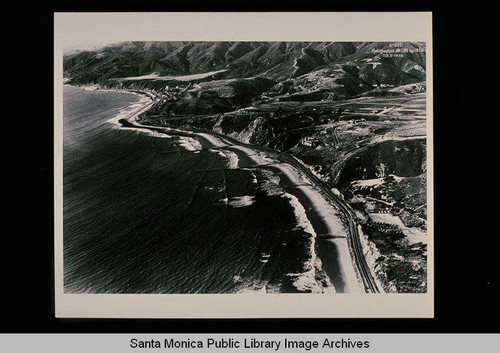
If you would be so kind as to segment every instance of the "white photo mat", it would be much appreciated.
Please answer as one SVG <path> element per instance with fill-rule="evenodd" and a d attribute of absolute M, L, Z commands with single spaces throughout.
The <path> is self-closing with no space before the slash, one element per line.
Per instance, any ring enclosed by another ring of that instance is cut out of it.
<path fill-rule="evenodd" d="M 428 12 L 263 12 L 208 12 L 204 13 L 54 13 L 54 117 L 55 257 L 55 315 L 60 318 L 349 318 L 432 318 L 434 314 L 433 171 L 433 142 L 432 121 L 433 117 L 432 62 L 432 14 Z M 76 48 L 82 45 L 109 43 L 134 40 L 141 41 L 345 41 L 417 41 L 426 43 L 427 77 L 427 172 L 428 242 L 427 293 L 419 294 L 233 294 L 65 294 L 63 290 L 63 216 L 62 212 L 63 196 L 62 190 L 63 160 L 62 151 L 63 49 Z"/>

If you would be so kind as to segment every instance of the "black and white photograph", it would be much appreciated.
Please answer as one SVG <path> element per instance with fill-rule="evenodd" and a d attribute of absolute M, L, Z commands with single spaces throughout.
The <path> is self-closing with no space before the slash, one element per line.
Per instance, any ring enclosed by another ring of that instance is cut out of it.
<path fill-rule="evenodd" d="M 430 110 L 429 42 L 414 39 L 360 40 L 204 40 L 145 39 L 130 38 L 82 43 L 67 41 L 60 47 L 59 102 L 60 151 L 58 203 L 61 217 L 56 239 L 57 271 L 56 292 L 63 298 L 97 297 L 126 298 L 184 298 L 192 303 L 214 295 L 221 301 L 250 298 L 255 302 L 299 301 L 307 297 L 367 303 L 378 297 L 387 302 L 419 297 L 419 303 L 432 301 L 432 211 L 430 207 L 432 166 L 430 154 L 432 118 Z M 432 303 L 415 311 L 432 316 Z M 348 315 L 365 315 L 359 307 Z"/>
<path fill-rule="evenodd" d="M 173 352 L 362 350 L 368 352 L 496 352 L 498 348 L 498 287 L 494 219 L 494 150 L 487 145 L 494 141 L 488 97 L 493 90 L 479 83 L 493 71 L 493 43 L 482 43 L 485 20 L 472 6 L 441 6 L 422 3 L 294 3 L 227 3 L 99 3 L 83 2 L 19 5 L 17 22 L 5 27 L 4 64 L 4 160 L 6 221 L 2 238 L 2 322 L 0 352 L 132 352 L 162 348 Z"/>

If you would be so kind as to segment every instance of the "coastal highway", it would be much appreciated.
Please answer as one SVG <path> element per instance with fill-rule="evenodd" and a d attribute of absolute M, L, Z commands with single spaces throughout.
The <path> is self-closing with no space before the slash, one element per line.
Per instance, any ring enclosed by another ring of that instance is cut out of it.
<path fill-rule="evenodd" d="M 352 216 L 349 206 L 339 197 L 332 192 L 324 182 L 317 177 L 306 167 L 292 157 L 285 154 L 281 154 L 284 160 L 291 165 L 305 174 L 309 180 L 319 187 L 325 196 L 332 202 L 337 205 L 348 223 L 349 237 L 350 243 L 354 256 L 354 261 L 358 269 L 364 284 L 365 290 L 368 293 L 380 293 L 380 290 L 367 263 L 363 252 L 363 248 L 360 241 L 360 235 L 358 231 L 358 228 Z"/>
<path fill-rule="evenodd" d="M 185 130 L 175 128 L 178 134 L 194 137 L 197 133 L 202 133 L 209 134 L 225 141 L 229 144 L 240 146 L 263 152 L 270 153 L 277 155 L 283 162 L 292 166 L 302 173 L 315 185 L 319 188 L 327 199 L 338 207 L 348 224 L 349 241 L 354 257 L 354 263 L 358 270 L 364 285 L 365 292 L 370 293 L 380 293 L 380 289 L 377 284 L 364 256 L 363 250 L 357 225 L 354 220 L 349 207 L 343 199 L 333 193 L 323 180 L 318 178 L 311 170 L 294 158 L 285 153 L 261 147 L 243 143 L 225 135 L 220 134 L 210 130 L 199 129 Z M 128 117 L 128 123 L 138 128 L 145 128 L 157 131 L 174 132 L 170 129 L 151 125 L 144 125 L 137 122 L 135 118 L 137 115 Z"/>
<path fill-rule="evenodd" d="M 333 193 L 326 183 L 317 177 L 311 170 L 294 158 L 285 153 L 261 147 L 243 143 L 227 136 L 207 130 L 195 130 L 199 132 L 207 133 L 222 139 L 233 145 L 237 145 L 264 152 L 276 154 L 286 163 L 294 167 L 301 172 L 315 185 L 321 190 L 324 196 L 339 208 L 348 224 L 348 228 L 350 244 L 354 255 L 354 263 L 358 269 L 364 285 L 365 292 L 370 293 L 380 293 L 380 289 L 377 284 L 371 270 L 368 265 L 364 256 L 363 248 L 360 240 L 360 236 L 357 225 L 354 220 L 349 207 L 343 199 Z"/>

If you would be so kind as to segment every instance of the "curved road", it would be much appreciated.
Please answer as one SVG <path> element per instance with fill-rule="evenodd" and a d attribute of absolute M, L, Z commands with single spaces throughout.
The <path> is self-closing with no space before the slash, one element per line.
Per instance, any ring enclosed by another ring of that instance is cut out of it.
<path fill-rule="evenodd" d="M 355 263 L 360 273 L 365 287 L 365 291 L 369 293 L 380 293 L 380 290 L 367 263 L 363 252 L 363 248 L 360 241 L 360 237 L 357 226 L 352 216 L 349 206 L 339 197 L 333 193 L 331 191 L 325 183 L 317 177 L 306 167 L 292 157 L 282 154 L 282 156 L 287 162 L 302 172 L 315 184 L 320 188 L 328 199 L 338 206 L 348 223 L 350 243 L 355 257 Z"/>
<path fill-rule="evenodd" d="M 184 134 L 188 136 L 198 133 L 206 133 L 222 139 L 233 145 L 237 145 L 261 151 L 275 154 L 282 158 L 285 162 L 291 165 L 304 174 L 314 184 L 318 186 L 326 197 L 332 202 L 338 206 L 348 223 L 349 238 L 351 247 L 354 255 L 354 262 L 360 273 L 366 293 L 380 293 L 380 290 L 368 265 L 364 256 L 363 249 L 360 240 L 360 235 L 356 224 L 353 218 L 349 207 L 344 200 L 333 193 L 328 186 L 305 166 L 292 157 L 284 153 L 261 147 L 243 143 L 230 137 L 209 130 L 197 129 L 194 128 L 190 131 L 185 131 L 181 129 L 175 128 L 179 134 Z M 127 119 L 132 126 L 139 128 L 145 128 L 158 131 L 165 131 L 165 128 L 157 126 L 140 124 L 132 116 Z M 169 134 L 174 131 L 168 130 Z M 145 109 L 141 109 L 142 113 Z"/>

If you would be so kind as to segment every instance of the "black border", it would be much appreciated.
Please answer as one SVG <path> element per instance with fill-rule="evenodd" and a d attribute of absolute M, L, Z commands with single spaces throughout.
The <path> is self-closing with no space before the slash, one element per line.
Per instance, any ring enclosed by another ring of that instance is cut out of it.
<path fill-rule="evenodd" d="M 499 325 L 487 319 L 498 306 L 494 301 L 499 297 L 493 251 L 480 237 L 495 236 L 489 229 L 481 229 L 481 212 L 465 195 L 471 191 L 474 169 L 464 165 L 464 154 L 469 150 L 470 134 L 462 128 L 474 115 L 471 99 L 473 86 L 462 73 L 468 51 L 476 42 L 468 36 L 464 26 L 470 18 L 469 10 L 431 7 L 401 8 L 387 5 L 369 8 L 311 6 L 241 7 L 213 6 L 209 8 L 199 6 L 168 8 L 135 6 L 126 8 L 103 4 L 95 5 L 86 2 L 57 5 L 19 10 L 19 26 L 28 30 L 16 32 L 14 43 L 8 43 L 9 53 L 2 59 L 8 59 L 4 67 L 9 91 L 13 93 L 11 106 L 14 112 L 8 116 L 21 130 L 21 141 L 17 139 L 4 154 L 15 151 L 11 166 L 22 178 L 10 177 L 21 182 L 9 207 L 9 221 L 14 227 L 4 232 L 3 238 L 2 274 L 4 311 L 0 333 L 489 333 L 498 332 Z M 271 11 L 431 11 L 433 16 L 434 106 L 435 242 L 435 319 L 98 319 L 54 319 L 53 228 L 53 187 L 53 12 L 89 12 L 234 11 L 266 12 Z M 15 188 L 8 183 L 6 189 Z M 475 160 L 467 159 L 474 165 Z"/>

